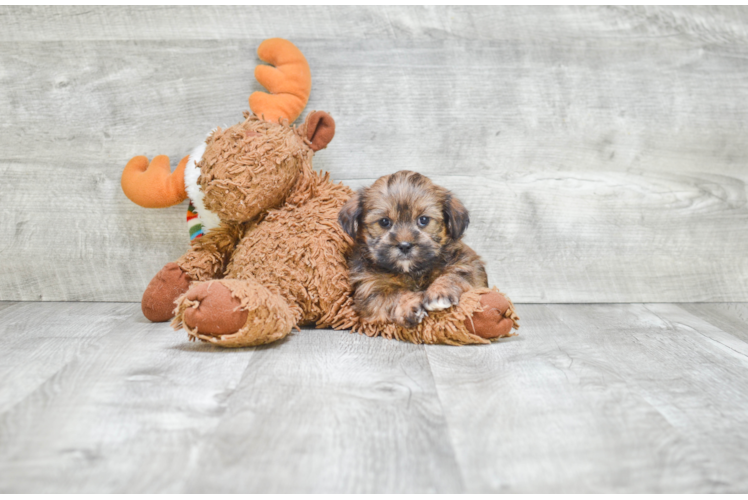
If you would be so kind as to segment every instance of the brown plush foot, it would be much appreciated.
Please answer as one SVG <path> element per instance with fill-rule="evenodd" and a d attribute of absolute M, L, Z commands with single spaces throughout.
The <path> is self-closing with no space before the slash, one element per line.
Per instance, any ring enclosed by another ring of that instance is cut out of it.
<path fill-rule="evenodd" d="M 246 324 L 248 312 L 240 309 L 241 304 L 240 300 L 232 296 L 232 292 L 225 286 L 219 282 L 213 281 L 197 284 L 187 292 L 186 299 L 192 302 L 200 302 L 196 307 L 189 307 L 184 312 L 184 322 L 190 329 L 197 329 L 198 333 L 217 336 L 235 333 Z"/>
<path fill-rule="evenodd" d="M 496 291 L 492 291 L 482 295 L 480 301 L 484 311 L 474 313 L 473 316 L 465 321 L 466 328 L 472 333 L 486 339 L 493 339 L 510 336 L 510 331 L 514 327 L 519 325 L 515 322 L 519 319 L 514 312 L 512 303 L 502 294 Z"/>
<path fill-rule="evenodd" d="M 175 300 L 188 290 L 191 283 L 190 279 L 184 271 L 175 263 L 169 263 L 161 269 L 151 281 L 145 291 L 142 298 L 141 305 L 142 311 L 145 317 L 153 322 L 161 322 L 166 321 L 174 317 Z"/>

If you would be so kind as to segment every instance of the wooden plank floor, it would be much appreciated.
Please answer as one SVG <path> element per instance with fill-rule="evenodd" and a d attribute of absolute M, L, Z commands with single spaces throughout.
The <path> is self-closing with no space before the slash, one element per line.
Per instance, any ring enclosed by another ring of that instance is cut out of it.
<path fill-rule="evenodd" d="M 334 331 L 303 330 L 274 345 L 229 351 L 187 341 L 184 332 L 174 333 L 166 324 L 149 324 L 133 303 L 5 303 L 0 303 L 0 492 L 747 492 L 748 483 L 748 304 L 519 305 L 523 325 L 521 336 L 483 347 L 420 346 Z"/>

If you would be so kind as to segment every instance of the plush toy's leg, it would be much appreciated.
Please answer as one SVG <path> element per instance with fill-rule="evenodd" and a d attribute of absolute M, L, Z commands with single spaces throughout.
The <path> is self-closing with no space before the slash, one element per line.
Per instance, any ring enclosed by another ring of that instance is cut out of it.
<path fill-rule="evenodd" d="M 144 293 L 141 304 L 143 313 L 149 320 L 156 322 L 166 321 L 174 317 L 175 300 L 187 291 L 193 282 L 210 280 L 223 274 L 224 261 L 230 253 L 241 234 L 241 227 L 223 222 L 219 227 L 213 229 L 203 236 L 192 241 L 190 250 L 181 257 L 174 263 L 167 264 L 152 280 Z"/>
<path fill-rule="evenodd" d="M 269 291 L 266 287 L 251 279 L 224 279 L 196 283 L 188 292 L 178 299 L 176 315 L 172 323 L 176 330 L 182 327 L 187 331 L 191 340 L 198 339 L 218 345 L 229 347 L 240 347 L 264 344 L 278 340 L 286 336 L 297 322 L 297 317 L 282 297 Z"/>
<path fill-rule="evenodd" d="M 360 331 L 370 336 L 381 335 L 385 337 L 416 343 L 461 345 L 487 343 L 501 337 L 514 336 L 510 329 L 519 327 L 519 317 L 515 314 L 512 302 L 495 288 L 471 290 L 462 294 L 458 305 L 443 310 L 430 312 L 416 328 L 406 328 L 389 323 L 372 323 L 360 322 L 353 326 L 353 331 Z"/>
<path fill-rule="evenodd" d="M 175 302 L 183 293 L 187 291 L 192 281 L 182 269 L 175 263 L 169 263 L 161 269 L 151 281 L 145 291 L 142 298 L 141 305 L 142 311 L 145 317 L 153 322 L 163 322 L 169 320 L 174 317 Z"/>
<path fill-rule="evenodd" d="M 519 326 L 518 323 L 519 317 L 517 316 L 512 303 L 506 296 L 496 290 L 490 292 L 482 295 L 479 300 L 483 310 L 474 312 L 471 317 L 464 321 L 466 327 L 468 331 L 485 339 L 494 339 L 509 336 L 512 329 Z"/>

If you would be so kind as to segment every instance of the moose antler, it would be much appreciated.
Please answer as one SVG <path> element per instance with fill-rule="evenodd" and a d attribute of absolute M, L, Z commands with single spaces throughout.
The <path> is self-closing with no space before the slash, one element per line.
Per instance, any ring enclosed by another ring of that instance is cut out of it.
<path fill-rule="evenodd" d="M 163 208 L 178 204 L 187 198 L 184 180 L 184 172 L 189 156 L 183 158 L 174 172 L 170 174 L 170 162 L 167 156 L 161 155 L 155 157 L 149 164 L 146 156 L 136 156 L 129 161 L 122 174 L 121 185 L 124 192 L 131 201 L 145 208 Z"/>
<path fill-rule="evenodd" d="M 306 106 L 311 89 L 311 73 L 307 62 L 301 51 L 290 42 L 279 38 L 272 38 L 262 42 L 258 48 L 258 55 L 261 60 L 275 66 L 258 65 L 255 70 L 255 78 L 272 93 L 254 92 L 249 99 L 250 107 L 255 114 L 268 121 L 277 122 L 282 118 L 292 122 L 298 117 Z M 179 203 L 188 198 L 185 187 L 184 170 L 190 156 L 184 158 L 174 172 L 170 173 L 169 157 L 157 156 L 149 163 L 146 157 L 139 156 L 131 159 L 123 171 L 121 180 L 122 188 L 127 197 L 138 205 L 148 208 L 165 208 Z M 316 151 L 330 141 L 321 136 L 314 142 L 316 136 L 308 137 Z M 329 129 L 329 120 L 324 122 Z M 317 131 L 316 125 L 311 131 Z"/>
<path fill-rule="evenodd" d="M 255 69 L 255 79 L 272 94 L 258 91 L 253 93 L 249 99 L 250 109 L 258 116 L 268 121 L 277 122 L 280 118 L 284 118 L 291 122 L 295 121 L 306 106 L 311 90 L 311 75 L 308 63 L 299 49 L 289 41 L 279 38 L 271 38 L 262 42 L 258 48 L 258 55 L 261 60 L 274 66 L 258 65 Z"/>

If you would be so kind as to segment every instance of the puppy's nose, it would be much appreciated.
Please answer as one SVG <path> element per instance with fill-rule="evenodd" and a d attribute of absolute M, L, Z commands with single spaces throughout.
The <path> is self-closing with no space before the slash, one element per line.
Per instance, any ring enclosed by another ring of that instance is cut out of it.
<path fill-rule="evenodd" d="M 400 251 L 406 254 L 410 251 L 413 246 L 413 244 L 409 242 L 400 242 L 397 246 Z"/>

